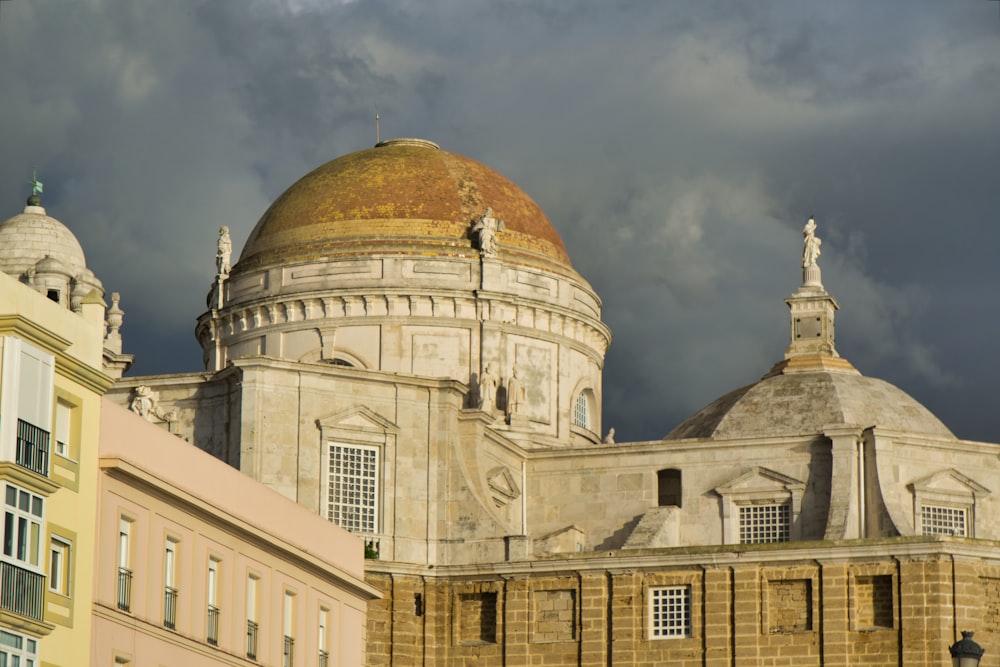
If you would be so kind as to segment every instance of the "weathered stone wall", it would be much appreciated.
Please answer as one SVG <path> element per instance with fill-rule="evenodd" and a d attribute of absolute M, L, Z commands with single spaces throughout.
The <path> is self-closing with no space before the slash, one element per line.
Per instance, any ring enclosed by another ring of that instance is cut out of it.
<path fill-rule="evenodd" d="M 938 667 L 948 662 L 947 648 L 964 628 L 976 631 L 976 640 L 989 649 L 983 667 L 1000 664 L 993 649 L 1000 640 L 1000 559 L 989 555 L 996 546 L 982 543 L 908 540 L 878 545 L 862 542 L 852 545 L 820 543 L 777 550 L 757 549 L 735 554 L 709 550 L 689 550 L 686 558 L 669 549 L 630 560 L 593 555 L 491 572 L 469 569 L 392 573 L 392 564 L 372 561 L 368 581 L 386 596 L 369 607 L 369 665 L 484 666 L 545 665 L 666 665 L 716 667 L 899 665 L 906 667 Z M 689 631 L 680 637 L 653 638 L 650 627 L 650 591 L 660 586 L 689 587 Z"/>

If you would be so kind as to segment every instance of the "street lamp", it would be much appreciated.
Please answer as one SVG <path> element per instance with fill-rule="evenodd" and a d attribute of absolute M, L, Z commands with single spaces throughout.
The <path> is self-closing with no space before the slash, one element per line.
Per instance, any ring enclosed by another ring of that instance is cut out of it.
<path fill-rule="evenodd" d="M 962 631 L 962 639 L 958 641 L 949 648 L 952 658 L 953 667 L 978 667 L 985 650 L 972 639 L 973 631 Z"/>

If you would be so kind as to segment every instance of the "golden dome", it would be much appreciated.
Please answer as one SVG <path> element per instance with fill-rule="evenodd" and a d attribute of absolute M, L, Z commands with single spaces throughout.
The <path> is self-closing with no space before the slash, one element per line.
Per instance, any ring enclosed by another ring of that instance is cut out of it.
<path fill-rule="evenodd" d="M 248 239 L 233 273 L 276 265 L 332 257 L 386 255 L 475 256 L 479 253 L 469 233 L 475 221 L 491 207 L 494 216 L 504 222 L 504 230 L 498 234 L 500 260 L 541 266 L 562 273 L 573 272 L 561 238 L 538 205 L 515 184 L 487 166 L 465 157 L 439 149 L 435 143 L 418 139 L 392 139 L 369 149 L 342 156 L 313 170 L 286 190 L 262 216 Z"/>

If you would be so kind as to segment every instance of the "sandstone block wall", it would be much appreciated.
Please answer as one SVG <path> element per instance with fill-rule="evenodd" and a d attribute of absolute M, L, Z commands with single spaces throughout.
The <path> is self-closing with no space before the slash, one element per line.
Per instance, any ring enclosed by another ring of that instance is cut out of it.
<path fill-rule="evenodd" d="M 870 665 L 935 666 L 948 664 L 948 647 L 965 628 L 975 630 L 977 641 L 988 648 L 982 667 L 1000 666 L 1000 564 L 940 552 L 928 555 L 748 562 L 717 565 L 697 564 L 610 569 L 580 567 L 560 572 L 517 572 L 469 575 L 369 573 L 368 580 L 386 595 L 368 608 L 369 665 L 485 666 L 520 665 L 639 666 L 668 664 L 683 667 L 786 667 Z M 650 633 L 650 591 L 661 586 L 689 586 L 690 629 L 683 637 L 655 638 Z"/>

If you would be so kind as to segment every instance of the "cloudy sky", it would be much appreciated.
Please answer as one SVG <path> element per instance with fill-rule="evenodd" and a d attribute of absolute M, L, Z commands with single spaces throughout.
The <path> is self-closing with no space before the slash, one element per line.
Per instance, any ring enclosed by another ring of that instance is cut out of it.
<path fill-rule="evenodd" d="M 865 374 L 889 379 L 929 407 L 962 438 L 1000 441 L 1000 146 L 1000 3 L 986 0 L 324 0 L 12 0 L 0 3 L 0 218 L 20 211 L 37 167 L 47 209 L 75 232 L 106 289 L 123 293 L 125 349 L 137 355 L 133 375 L 198 369 L 202 356 L 192 333 L 213 275 L 216 229 L 227 223 L 238 249 L 270 201 L 313 166 L 374 143 L 374 106 L 382 113 L 382 136 L 418 136 L 490 165 L 522 186 L 546 211 L 566 242 L 575 266 L 601 294 L 615 339 L 605 367 L 605 426 L 616 426 L 618 440 L 656 438 L 716 396 L 759 378 L 782 354 L 789 338 L 786 298 L 800 283 L 801 226 L 813 214 L 820 225 L 824 285 L 840 302 L 837 350 Z"/>

